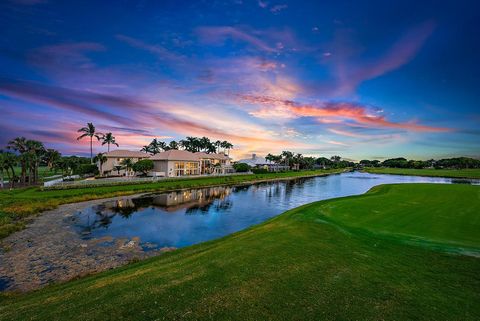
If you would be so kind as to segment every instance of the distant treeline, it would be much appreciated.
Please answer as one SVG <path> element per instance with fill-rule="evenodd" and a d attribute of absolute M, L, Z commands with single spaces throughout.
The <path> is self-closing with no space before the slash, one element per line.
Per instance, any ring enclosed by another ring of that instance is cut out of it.
<path fill-rule="evenodd" d="M 429 168 L 434 168 L 438 169 L 445 168 L 457 169 L 480 168 L 480 160 L 475 159 L 466 157 L 461 157 L 444 159 L 436 160 L 433 159 L 425 161 L 417 160 L 408 160 L 405 158 L 401 157 L 397 158 L 388 159 L 382 162 L 377 160 L 361 160 L 359 164 L 365 167 L 380 167 L 403 168 L 412 168 L 416 169 Z"/>

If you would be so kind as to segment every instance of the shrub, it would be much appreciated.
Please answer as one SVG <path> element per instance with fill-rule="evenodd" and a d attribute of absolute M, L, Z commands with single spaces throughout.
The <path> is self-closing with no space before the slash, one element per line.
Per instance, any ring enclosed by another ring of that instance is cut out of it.
<path fill-rule="evenodd" d="M 238 164 L 234 164 L 233 167 L 234 168 L 236 172 L 248 172 L 251 168 L 248 164 L 242 163 L 236 163 Z"/>
<path fill-rule="evenodd" d="M 253 170 L 252 168 L 252 172 L 255 174 L 265 174 L 270 172 L 267 169 L 263 168 L 254 168 Z"/>
<path fill-rule="evenodd" d="M 83 175 L 91 174 L 96 175 L 100 174 L 99 173 L 99 169 L 98 171 L 97 165 L 93 164 L 80 164 L 76 170 L 76 174 Z"/>

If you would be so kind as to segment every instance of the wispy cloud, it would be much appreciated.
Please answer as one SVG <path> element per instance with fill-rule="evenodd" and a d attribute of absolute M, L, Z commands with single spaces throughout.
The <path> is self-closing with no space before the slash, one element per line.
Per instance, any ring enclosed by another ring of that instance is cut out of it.
<path fill-rule="evenodd" d="M 155 55 L 161 59 L 175 61 L 181 61 L 186 58 L 182 55 L 181 55 L 169 50 L 163 46 L 156 44 L 149 44 L 141 40 L 131 37 L 119 34 L 120 35 L 116 35 L 116 39 L 117 39 L 135 48 L 144 50 L 149 52 Z"/>
<path fill-rule="evenodd" d="M 200 27 L 196 29 L 197 33 L 202 41 L 206 43 L 219 44 L 223 44 L 228 38 L 245 42 L 263 51 L 270 52 L 274 52 L 278 51 L 278 48 L 273 47 L 268 44 L 259 38 L 239 29 L 239 28 L 228 26 L 211 26 L 209 27 Z"/>

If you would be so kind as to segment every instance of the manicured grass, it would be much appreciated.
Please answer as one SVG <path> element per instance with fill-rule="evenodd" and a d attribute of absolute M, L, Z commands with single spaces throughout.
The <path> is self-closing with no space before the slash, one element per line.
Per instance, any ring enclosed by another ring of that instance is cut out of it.
<path fill-rule="evenodd" d="M 162 181 L 151 183 L 97 187 L 78 188 L 66 190 L 42 190 L 36 187 L 32 188 L 19 189 L 10 191 L 8 190 L 0 191 L 0 239 L 23 228 L 27 217 L 45 210 L 52 209 L 62 204 L 84 201 L 102 198 L 146 192 L 175 190 L 174 189 L 192 188 L 217 185 L 231 185 L 256 181 L 309 176 L 325 175 L 344 171 L 346 169 L 337 169 L 335 170 L 324 170 L 291 172 L 243 175 L 237 175 L 217 177 L 208 177 Z"/>
<path fill-rule="evenodd" d="M 423 176 L 438 177 L 461 178 L 465 178 L 480 179 L 480 169 L 422 169 L 413 169 L 391 168 L 364 168 L 364 171 L 371 173 L 384 174 L 406 175 Z"/>
<path fill-rule="evenodd" d="M 287 212 L 262 224 L 221 239 L 186 248 L 121 268 L 27 294 L 0 297 L 0 319 L 5 320 L 368 320 L 480 320 L 480 259 L 473 256 L 455 255 L 436 249 L 402 242 L 402 234 L 408 241 L 412 236 L 451 246 L 455 244 L 480 250 L 478 211 L 480 204 L 480 187 L 467 185 L 437 185 L 409 184 L 380 186 L 365 195 L 312 203 Z M 440 226 L 452 226 L 453 232 Z"/>
<path fill-rule="evenodd" d="M 44 166 L 40 166 L 38 169 L 39 179 L 42 180 L 46 177 L 56 175 L 61 175 L 61 171 L 59 171 L 55 172 L 54 170 L 50 170 L 48 167 Z M 18 166 L 14 168 L 16 175 L 20 177 L 21 173 L 21 167 Z"/>

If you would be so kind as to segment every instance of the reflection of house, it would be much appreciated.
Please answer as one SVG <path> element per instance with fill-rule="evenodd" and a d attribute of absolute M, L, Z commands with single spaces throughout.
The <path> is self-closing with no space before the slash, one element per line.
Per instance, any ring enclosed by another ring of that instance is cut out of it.
<path fill-rule="evenodd" d="M 205 205 L 210 203 L 216 199 L 223 199 L 231 193 L 231 188 L 227 187 L 212 187 L 214 188 L 209 188 L 189 190 L 179 191 L 162 194 L 153 197 L 152 204 L 156 206 L 164 207 L 167 211 L 174 211 L 179 209 L 177 208 L 188 207 L 195 205 Z"/>
<path fill-rule="evenodd" d="M 134 175 L 133 171 L 127 171 L 125 167 L 121 165 L 122 161 L 125 159 L 131 159 L 133 164 L 134 163 L 142 159 L 149 158 L 150 155 L 142 152 L 125 150 L 116 150 L 103 154 L 108 160 L 100 166 L 101 165 L 97 162 L 98 168 L 102 170 L 102 174 L 106 173 L 110 173 L 114 175 L 125 175 L 130 176 Z"/>
<path fill-rule="evenodd" d="M 267 160 L 263 157 L 259 157 L 255 154 L 252 154 L 252 157 L 248 159 L 243 159 L 238 161 L 238 163 L 244 163 L 248 165 L 253 168 L 262 168 L 266 169 L 270 171 L 280 171 L 289 170 L 290 168 L 289 166 L 282 164 L 278 164 L 271 161 Z"/>
<path fill-rule="evenodd" d="M 227 156 L 219 154 L 209 154 L 201 152 L 195 153 L 182 150 L 171 150 L 159 153 L 149 158 L 154 162 L 154 171 L 157 176 L 165 176 L 170 177 L 196 175 L 213 174 L 223 174 L 233 172 L 233 168 L 230 164 L 230 158 Z"/>

